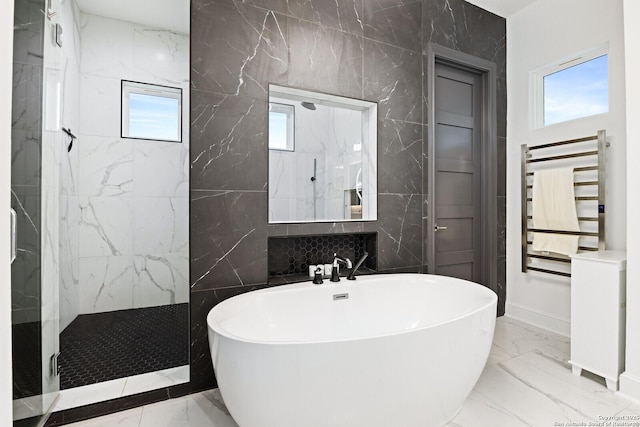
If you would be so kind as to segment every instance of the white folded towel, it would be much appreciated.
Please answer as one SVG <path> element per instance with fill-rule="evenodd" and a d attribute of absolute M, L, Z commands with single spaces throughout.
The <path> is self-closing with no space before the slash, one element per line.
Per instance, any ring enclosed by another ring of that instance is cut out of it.
<path fill-rule="evenodd" d="M 539 229 L 570 231 L 580 231 L 576 209 L 573 176 L 573 168 L 557 169 L 534 171 L 532 202 L 532 216 L 534 228 Z M 536 251 L 552 252 L 568 255 L 577 253 L 579 236 L 543 233 L 534 233 L 532 248 Z"/>

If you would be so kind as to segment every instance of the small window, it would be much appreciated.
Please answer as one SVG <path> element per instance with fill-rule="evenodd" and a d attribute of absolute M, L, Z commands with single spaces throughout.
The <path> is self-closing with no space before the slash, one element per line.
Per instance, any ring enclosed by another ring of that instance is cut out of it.
<path fill-rule="evenodd" d="M 287 151 L 294 151 L 294 106 L 285 104 L 273 103 L 269 103 L 269 149 Z"/>
<path fill-rule="evenodd" d="M 182 118 L 182 90 L 183 89 L 122 80 L 122 138 L 129 138 L 177 142 L 181 142 L 182 132 L 181 126 Z"/>
<path fill-rule="evenodd" d="M 543 111 L 538 111 L 539 125 L 545 126 L 594 115 L 609 112 L 608 81 L 608 55 L 602 49 L 555 66 L 549 67 L 538 73 L 539 94 L 542 99 L 539 104 Z"/>

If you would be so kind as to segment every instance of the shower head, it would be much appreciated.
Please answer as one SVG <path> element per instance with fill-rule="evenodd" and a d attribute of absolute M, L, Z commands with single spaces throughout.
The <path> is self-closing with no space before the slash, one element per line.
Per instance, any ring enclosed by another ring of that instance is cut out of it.
<path fill-rule="evenodd" d="M 316 110 L 316 107 L 314 103 L 310 102 L 301 102 L 301 104 L 303 107 L 313 111 Z"/>

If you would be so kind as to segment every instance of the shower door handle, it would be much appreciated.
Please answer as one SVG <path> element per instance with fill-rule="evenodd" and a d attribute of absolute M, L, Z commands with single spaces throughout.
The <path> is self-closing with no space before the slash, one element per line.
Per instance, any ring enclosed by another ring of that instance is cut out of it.
<path fill-rule="evenodd" d="M 434 228 L 434 232 L 435 230 L 436 232 L 440 230 L 445 230 L 449 227 L 443 226 L 439 226 L 436 224 L 435 224 Z"/>
<path fill-rule="evenodd" d="M 11 225 L 10 227 L 11 231 L 10 242 L 11 240 L 10 263 L 11 265 L 15 261 L 17 254 L 17 216 L 16 211 L 12 208 L 10 208 L 10 214 Z"/>

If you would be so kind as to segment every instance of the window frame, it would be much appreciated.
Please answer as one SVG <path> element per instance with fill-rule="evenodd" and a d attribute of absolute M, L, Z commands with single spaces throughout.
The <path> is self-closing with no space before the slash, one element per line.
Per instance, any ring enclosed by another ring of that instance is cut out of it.
<path fill-rule="evenodd" d="M 272 148 L 270 144 L 271 138 L 268 138 L 268 150 L 287 152 L 295 152 L 295 106 L 289 104 L 273 102 L 269 102 L 269 116 L 271 112 L 277 112 L 286 114 L 287 122 L 286 139 L 287 137 L 286 148 Z M 271 128 L 270 123 L 268 128 Z"/>
<path fill-rule="evenodd" d="M 121 80 L 121 138 L 155 141 L 182 143 L 183 137 L 182 120 L 183 122 L 183 101 L 182 96 L 183 92 L 182 88 L 128 80 Z M 178 139 L 167 139 L 149 138 L 134 136 L 130 136 L 130 93 L 145 95 L 150 95 L 178 100 L 178 114 L 177 121 Z"/>
<path fill-rule="evenodd" d="M 532 105 L 531 118 L 532 128 L 539 129 L 574 121 L 609 113 L 611 108 L 610 95 L 609 48 L 608 43 L 600 47 L 567 57 L 550 65 L 545 66 L 530 73 L 530 78 L 532 90 L 531 95 L 533 101 Z M 545 124 L 545 104 L 544 81 L 545 77 L 582 64 L 586 63 L 602 56 L 607 56 L 607 110 L 603 112 L 578 117 L 548 124 Z"/>

